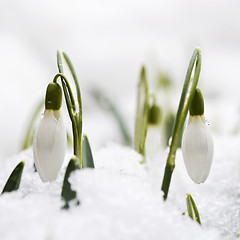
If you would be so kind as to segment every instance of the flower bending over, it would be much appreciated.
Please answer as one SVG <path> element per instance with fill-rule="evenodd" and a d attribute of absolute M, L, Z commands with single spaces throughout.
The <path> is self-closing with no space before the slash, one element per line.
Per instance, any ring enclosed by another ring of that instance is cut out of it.
<path fill-rule="evenodd" d="M 44 113 L 34 137 L 33 148 L 34 160 L 38 173 L 40 177 L 43 182 L 51 182 L 56 180 L 63 163 L 65 155 L 66 147 L 66 132 L 64 122 L 61 113 L 60 109 L 62 101 L 62 93 L 60 85 L 56 83 L 50 83 L 47 89 L 45 101 L 45 109 Z"/>
<path fill-rule="evenodd" d="M 211 168 L 213 157 L 213 153 L 214 149 L 212 136 L 204 115 L 204 104 L 202 95 L 200 90 L 196 89 L 190 108 L 190 114 L 187 125 L 184 131 L 182 141 L 182 152 L 186 168 L 188 173 L 190 177 L 195 183 L 199 184 L 205 182 L 209 174 Z"/>

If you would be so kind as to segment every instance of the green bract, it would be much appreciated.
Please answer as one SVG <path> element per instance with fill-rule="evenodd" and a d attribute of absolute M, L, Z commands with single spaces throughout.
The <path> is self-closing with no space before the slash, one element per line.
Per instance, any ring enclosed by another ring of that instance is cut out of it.
<path fill-rule="evenodd" d="M 52 83 L 49 83 L 46 91 L 45 102 L 45 108 L 51 110 L 59 110 L 61 108 L 62 102 L 62 92 L 61 88 L 59 84 L 54 82 L 50 82 Z"/>

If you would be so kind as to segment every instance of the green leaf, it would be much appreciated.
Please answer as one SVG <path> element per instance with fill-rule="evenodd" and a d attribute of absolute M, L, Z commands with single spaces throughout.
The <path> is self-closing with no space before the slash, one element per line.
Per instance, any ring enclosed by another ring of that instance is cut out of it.
<path fill-rule="evenodd" d="M 25 164 L 22 160 L 15 168 L 12 172 L 5 185 L 1 194 L 3 194 L 5 192 L 10 192 L 14 191 L 18 189 L 20 184 L 23 170 Z"/>
<path fill-rule="evenodd" d="M 60 51 L 57 51 L 57 64 L 59 72 L 59 73 L 63 73 L 63 68 L 61 55 Z"/>
<path fill-rule="evenodd" d="M 74 117 L 76 119 L 71 118 L 71 119 L 73 123 L 73 129 L 74 127 L 73 133 L 75 130 L 74 137 L 74 151 L 75 155 L 79 158 L 79 164 L 81 169 L 82 167 L 82 148 L 81 150 L 82 144 L 81 145 L 82 137 L 82 104 L 81 93 L 78 79 L 77 78 L 76 72 L 70 59 L 66 53 L 62 51 L 62 55 L 72 76 L 74 81 L 77 98 L 78 108 L 76 112 L 75 110 Z M 61 55 L 59 51 L 58 50 L 57 57 L 59 71 L 63 71 L 62 64 Z M 69 95 L 70 99 L 74 99 L 72 94 L 69 90 Z M 67 87 L 70 89 L 70 86 Z M 75 106 L 74 109 L 76 109 Z"/>
<path fill-rule="evenodd" d="M 94 162 L 91 149 L 88 139 L 86 135 L 83 135 L 82 150 L 82 165 L 83 163 L 82 167 L 85 168 L 94 168 Z"/>
<path fill-rule="evenodd" d="M 77 78 L 76 72 L 70 59 L 66 53 L 64 52 L 62 52 L 63 57 L 65 61 L 66 62 L 69 69 L 73 78 L 76 90 L 77 96 L 78 105 L 79 109 L 78 108 L 79 112 L 79 119 L 81 125 L 82 121 L 81 123 L 82 119 L 82 104 L 81 93 L 78 79 Z M 82 130 L 81 128 L 80 130 Z"/>
<path fill-rule="evenodd" d="M 172 138 L 168 155 L 166 163 L 164 175 L 161 189 L 164 193 L 164 200 L 166 200 L 168 195 L 169 188 L 172 176 L 175 166 L 175 160 L 176 152 L 180 142 L 182 134 L 184 124 L 194 93 L 198 83 L 201 67 L 201 52 L 199 48 L 195 48 L 194 52 L 190 61 L 186 75 L 184 83 L 180 100 L 176 117 L 174 124 Z M 191 78 L 194 66 L 195 66 L 194 74 L 193 78 Z"/>
<path fill-rule="evenodd" d="M 57 55 L 57 63 L 59 71 L 60 73 L 54 78 L 61 76 L 61 78 L 62 86 L 65 98 L 69 116 L 72 122 L 73 140 L 74 146 L 73 144 L 74 152 L 75 156 L 77 156 L 79 160 L 79 165 L 81 169 L 82 167 L 82 155 L 81 151 L 82 129 L 82 105 L 81 94 L 79 85 L 77 77 L 73 66 L 69 58 L 66 53 L 62 52 L 61 54 L 58 50 Z M 74 82 L 77 96 L 78 110 L 75 103 L 74 96 L 72 92 L 71 87 L 68 81 L 64 75 L 63 74 L 63 70 L 62 55 L 72 75 Z"/>
<path fill-rule="evenodd" d="M 186 202 L 188 214 L 191 219 L 193 219 L 193 212 L 190 199 L 189 195 L 191 194 L 187 194 L 186 197 Z"/>
<path fill-rule="evenodd" d="M 148 88 L 147 83 L 145 69 L 143 65 L 141 72 L 140 79 L 138 85 L 137 106 L 136 117 L 135 124 L 134 143 L 134 147 L 135 151 L 136 151 L 144 156 L 145 152 L 145 143 L 147 131 L 148 113 L 149 104 L 148 103 Z"/>
<path fill-rule="evenodd" d="M 197 223 L 198 222 L 201 226 L 200 216 L 196 205 L 191 195 L 190 194 L 186 194 L 186 202 L 187 206 L 188 214 L 190 218 L 195 219 L 193 218 L 193 214 L 194 212 L 194 216 Z"/>
<path fill-rule="evenodd" d="M 64 79 L 62 75 L 61 77 L 61 80 L 64 93 L 68 110 L 70 112 L 72 109 L 75 114 L 76 109 L 76 106 L 74 98 L 70 85 L 67 80 L 68 79 Z M 57 53 L 57 64 L 59 72 L 63 74 L 63 67 L 61 54 L 58 50 Z"/>
<path fill-rule="evenodd" d="M 69 209 L 69 202 L 75 199 L 76 199 L 76 204 L 79 205 L 80 203 L 78 199 L 77 198 L 77 192 L 73 190 L 72 191 L 71 185 L 68 179 L 69 179 L 71 173 L 77 169 L 79 168 L 79 167 L 78 163 L 77 158 L 72 158 L 69 162 L 69 163 L 66 170 L 63 183 L 61 196 L 62 198 L 65 202 L 64 206 L 61 208 L 65 209 Z"/>

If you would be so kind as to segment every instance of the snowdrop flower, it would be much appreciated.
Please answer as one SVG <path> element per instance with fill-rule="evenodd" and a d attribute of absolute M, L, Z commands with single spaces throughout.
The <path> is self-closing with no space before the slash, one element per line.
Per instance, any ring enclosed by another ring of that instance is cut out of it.
<path fill-rule="evenodd" d="M 149 107 L 148 116 L 147 134 L 146 137 L 145 146 L 146 156 L 148 160 L 152 160 L 157 153 L 161 151 L 163 147 L 161 146 L 163 145 L 161 141 L 160 130 L 160 125 L 162 118 L 162 112 L 160 108 L 154 102 L 150 108 Z"/>
<path fill-rule="evenodd" d="M 66 148 L 66 135 L 65 126 L 61 114 L 60 110 L 62 102 L 62 91 L 60 85 L 54 82 L 53 82 L 48 85 L 46 93 L 45 102 L 45 111 L 43 117 L 40 122 L 38 129 L 36 131 L 33 144 L 33 148 L 34 160 L 38 173 L 40 177 L 43 182 L 50 182 L 56 180 L 64 159 Z"/>
<path fill-rule="evenodd" d="M 190 108 L 190 114 L 187 125 L 184 131 L 182 141 L 182 152 L 186 168 L 189 175 L 192 180 L 197 184 L 204 183 L 207 178 L 209 174 L 212 163 L 213 157 L 213 141 L 208 125 L 204 116 L 204 103 L 202 95 L 200 90 L 196 89 Z"/>

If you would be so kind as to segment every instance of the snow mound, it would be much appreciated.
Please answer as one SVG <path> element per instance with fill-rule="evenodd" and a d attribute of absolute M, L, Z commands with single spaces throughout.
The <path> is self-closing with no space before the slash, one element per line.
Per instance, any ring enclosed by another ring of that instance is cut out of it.
<path fill-rule="evenodd" d="M 22 152 L 5 163 L 0 173 L 0 183 L 2 187 L 15 165 L 23 159 L 27 162 L 24 170 L 20 189 L 15 192 L 3 194 L 0 198 L 0 239 L 34 239 L 38 240 L 53 239 L 83 239 L 87 240 L 116 239 L 143 239 L 167 239 L 189 240 L 212 239 L 234 239 L 239 231 L 239 201 L 240 191 L 238 185 L 238 173 L 237 168 L 239 155 L 235 148 L 239 142 L 237 138 L 230 139 L 219 139 L 215 144 L 215 155 L 211 173 L 206 183 L 199 185 L 192 183 L 187 175 L 183 162 L 180 149 L 178 150 L 176 160 L 176 168 L 173 174 L 168 200 L 164 202 L 160 191 L 162 174 L 164 169 L 159 169 L 159 175 L 154 178 L 150 176 L 153 172 L 144 164 L 140 164 L 142 157 L 130 148 L 120 146 L 116 144 L 111 144 L 95 153 L 94 156 L 96 168 L 77 171 L 70 177 L 72 187 L 76 192 L 81 205 L 76 205 L 74 200 L 69 210 L 62 210 L 63 202 L 60 195 L 65 169 L 68 162 L 69 156 L 66 157 L 65 164 L 56 182 L 50 183 L 42 183 L 38 175 L 33 169 L 32 149 Z M 187 216 L 185 198 L 186 192 L 191 193 L 199 209 L 202 226 L 193 221 Z M 165 161 L 157 156 L 160 161 Z M 165 158 L 165 153 L 161 158 Z M 153 159 L 154 163 L 158 159 Z"/>

